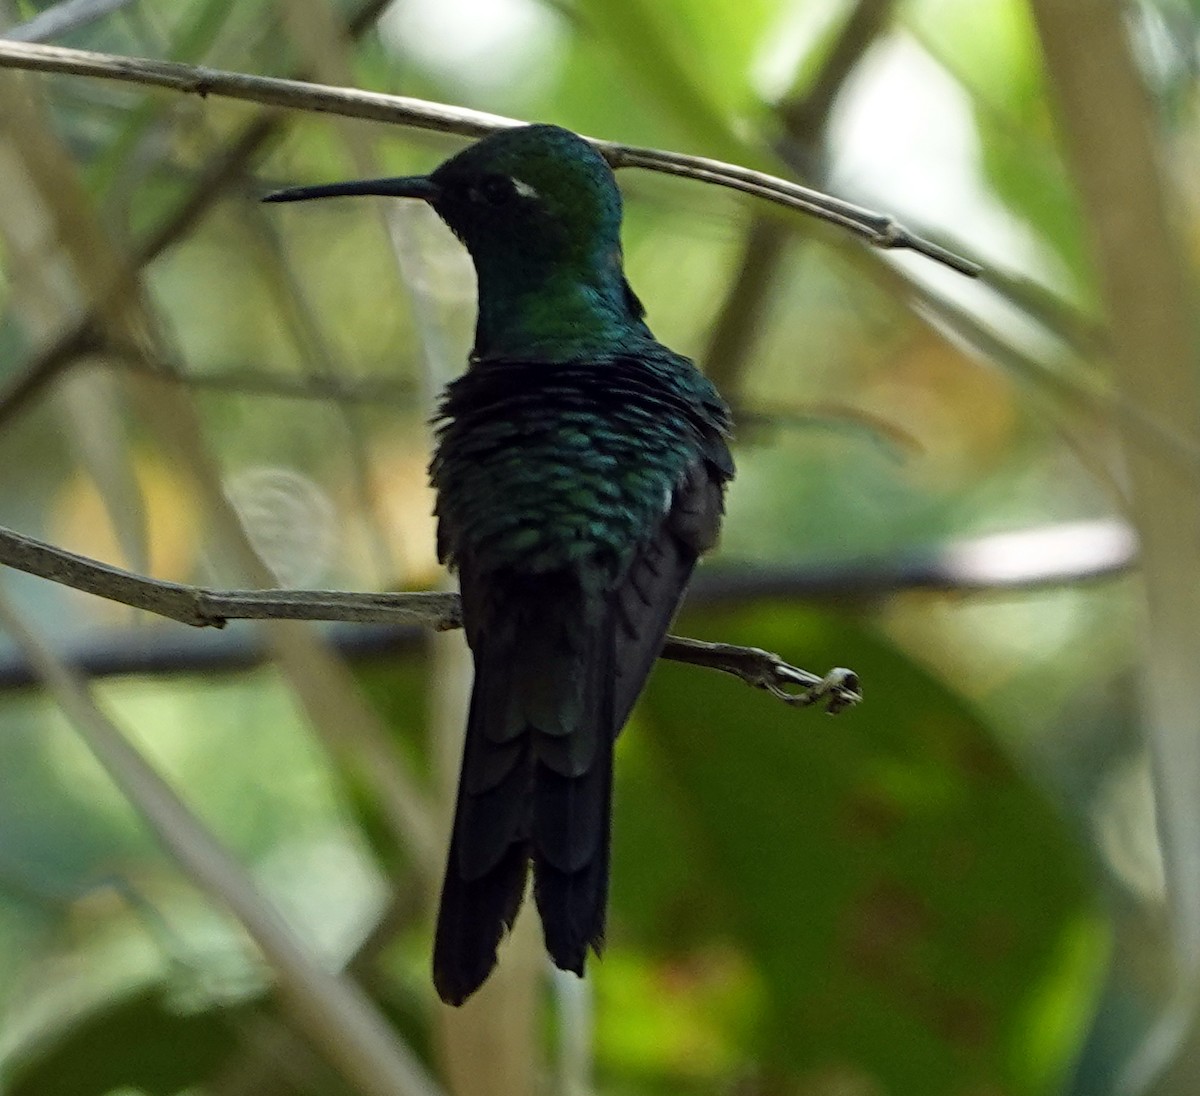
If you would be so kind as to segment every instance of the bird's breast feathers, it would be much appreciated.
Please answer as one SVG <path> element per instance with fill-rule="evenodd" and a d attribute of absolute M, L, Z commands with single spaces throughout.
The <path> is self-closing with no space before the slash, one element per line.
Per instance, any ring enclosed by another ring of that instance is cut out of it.
<path fill-rule="evenodd" d="M 674 502 L 676 492 L 698 465 L 713 464 L 713 476 L 724 479 L 728 456 L 723 440 L 728 414 L 707 380 L 687 361 L 665 352 L 662 361 L 619 357 L 596 363 L 481 362 L 449 387 L 440 412 L 439 444 L 430 471 L 438 493 L 439 549 L 450 563 L 469 556 L 477 567 L 539 573 L 589 562 L 613 573 L 622 571 L 635 548 L 656 533 Z"/>

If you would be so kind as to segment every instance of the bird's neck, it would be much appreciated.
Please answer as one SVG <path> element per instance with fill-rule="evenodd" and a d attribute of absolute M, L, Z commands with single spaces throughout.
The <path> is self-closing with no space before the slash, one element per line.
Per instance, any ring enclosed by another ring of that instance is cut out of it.
<path fill-rule="evenodd" d="M 475 262 L 480 290 L 474 356 L 480 358 L 567 359 L 608 351 L 631 340 L 649 336 L 636 301 L 628 291 L 618 258 L 614 263 L 518 267 L 508 263 Z"/>

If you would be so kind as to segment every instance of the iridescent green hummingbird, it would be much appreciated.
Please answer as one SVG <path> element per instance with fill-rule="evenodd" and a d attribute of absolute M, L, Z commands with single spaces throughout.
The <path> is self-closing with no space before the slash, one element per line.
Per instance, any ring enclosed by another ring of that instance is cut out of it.
<path fill-rule="evenodd" d="M 614 744 L 655 661 L 699 555 L 714 545 L 722 516 L 724 488 L 734 471 L 727 441 L 729 408 L 692 362 L 658 343 L 643 320 L 644 309 L 624 277 L 620 239 L 622 201 L 610 166 L 584 139 L 554 125 L 533 125 L 499 131 L 466 148 L 428 175 L 279 190 L 264 200 L 280 202 L 347 195 L 383 195 L 426 200 L 469 250 L 478 277 L 478 320 L 469 368 L 443 395 L 431 479 L 437 493 L 438 555 L 458 572 L 466 637 L 473 652 L 475 675 L 433 957 L 433 978 L 441 999 L 457 1006 L 473 993 L 495 967 L 497 948 L 520 908 L 530 869 L 547 950 L 557 967 L 583 975 L 588 948 L 599 954 L 605 934 Z"/>

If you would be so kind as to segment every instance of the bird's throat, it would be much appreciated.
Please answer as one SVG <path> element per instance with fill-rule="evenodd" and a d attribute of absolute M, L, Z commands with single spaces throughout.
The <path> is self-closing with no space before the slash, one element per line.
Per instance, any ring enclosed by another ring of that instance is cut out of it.
<path fill-rule="evenodd" d="M 614 275 L 608 271 L 575 272 L 559 270 L 540 278 L 523 277 L 511 269 L 492 272 L 478 267 L 479 299 L 475 351 L 476 358 L 513 358 L 563 360 L 611 350 L 629 338 L 648 333 L 640 318 L 631 311 L 619 267 Z"/>

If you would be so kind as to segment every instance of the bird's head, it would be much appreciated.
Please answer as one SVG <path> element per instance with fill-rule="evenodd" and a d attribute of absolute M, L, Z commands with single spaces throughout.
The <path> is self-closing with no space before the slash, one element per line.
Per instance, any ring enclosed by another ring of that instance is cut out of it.
<path fill-rule="evenodd" d="M 428 203 L 466 246 L 473 259 L 480 284 L 476 353 L 562 354 L 573 348 L 580 352 L 631 332 L 648 334 L 642 322 L 643 309 L 623 276 L 620 240 L 622 201 L 610 166 L 589 143 L 570 131 L 551 125 L 529 125 L 498 131 L 459 152 L 428 175 L 378 179 L 285 189 L 265 196 L 264 201 L 282 202 L 341 196 L 378 195 L 419 199 Z"/>
<path fill-rule="evenodd" d="M 265 196 L 264 201 L 280 202 L 353 195 L 378 195 L 415 198 L 427 201 L 470 251 L 477 264 L 577 266 L 590 263 L 619 262 L 621 198 L 610 167 L 588 142 L 569 131 L 553 125 L 529 125 L 496 132 L 451 157 L 429 175 L 368 180 L 285 189 Z"/>

